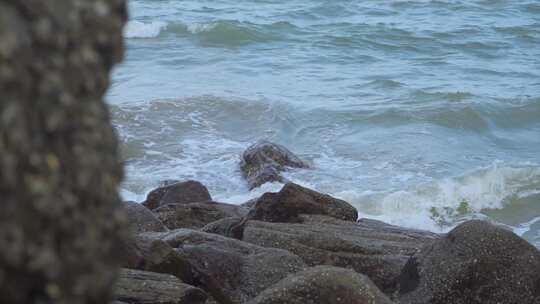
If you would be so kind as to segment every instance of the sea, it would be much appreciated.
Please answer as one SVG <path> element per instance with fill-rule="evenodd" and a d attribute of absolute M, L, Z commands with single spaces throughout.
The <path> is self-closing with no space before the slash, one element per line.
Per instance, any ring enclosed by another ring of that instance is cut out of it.
<path fill-rule="evenodd" d="M 252 143 L 265 139 L 281 144 L 313 164 L 313 169 L 290 170 L 284 175 L 291 181 L 348 201 L 358 209 L 361 217 L 378 219 L 392 224 L 444 233 L 467 219 L 485 219 L 506 227 L 540 248 L 540 2 L 536 0 L 423 0 L 411 1 L 389 0 L 130 0 L 129 21 L 125 29 L 126 60 L 114 70 L 111 87 L 106 96 L 121 143 L 126 175 L 122 188 L 123 199 L 142 202 L 148 192 L 165 180 L 197 180 L 205 184 L 216 201 L 239 204 L 270 191 L 279 191 L 283 184 L 275 183 L 250 191 L 241 176 L 238 166 L 242 152 Z"/>

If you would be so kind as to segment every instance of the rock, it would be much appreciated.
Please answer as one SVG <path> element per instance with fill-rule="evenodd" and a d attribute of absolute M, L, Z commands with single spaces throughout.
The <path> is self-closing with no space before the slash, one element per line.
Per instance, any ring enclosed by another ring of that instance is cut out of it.
<path fill-rule="evenodd" d="M 291 275 L 263 292 L 248 304 L 335 304 L 339 303 L 354 304 L 391 304 L 392 302 L 365 276 L 357 273 L 351 270 L 329 266 L 317 266 L 295 274 Z"/>
<path fill-rule="evenodd" d="M 540 303 L 540 252 L 527 242 L 508 230 L 496 226 L 484 221 L 474 220 L 462 224 L 454 229 L 443 238 L 426 246 L 409 260 L 403 271 L 400 282 L 400 303 L 468 304 L 523 303 Z"/>
<path fill-rule="evenodd" d="M 140 204 L 135 202 L 131 202 L 123 202 L 123 207 L 126 212 L 130 226 L 130 230 L 133 234 L 137 234 L 143 232 L 162 232 L 168 230 L 166 226 L 147 208 Z"/>
<path fill-rule="evenodd" d="M 327 265 L 353 269 L 358 272 L 366 275 L 382 290 L 386 293 L 392 293 L 395 289 L 401 270 L 409 258 L 426 243 L 438 239 L 438 235 L 422 231 L 401 228 L 375 221 L 362 221 L 355 223 L 348 221 L 342 221 L 331 217 L 312 215 L 308 216 L 304 215 L 301 223 L 271 223 L 259 221 L 247 221 L 244 226 L 243 236 L 242 240 L 260 246 L 284 249 L 301 257 L 308 266 Z"/>
<path fill-rule="evenodd" d="M 205 304 L 207 297 L 206 293 L 200 289 L 183 283 L 177 278 L 171 275 L 135 270 L 125 269 L 121 271 L 120 278 L 115 286 L 115 295 L 118 301 L 134 304 Z"/>
<path fill-rule="evenodd" d="M 190 180 L 188 181 L 169 184 L 167 181 L 164 185 L 153 190 L 148 194 L 146 200 L 143 205 L 149 209 L 153 210 L 163 205 L 172 204 L 186 204 L 190 203 L 211 201 L 212 200 L 207 188 L 199 182 Z"/>
<path fill-rule="evenodd" d="M 305 265 L 299 257 L 283 250 L 271 248 L 265 248 L 246 243 L 241 241 L 203 232 L 186 229 L 179 229 L 171 232 L 145 234 L 165 241 L 177 249 L 181 256 L 194 265 L 208 277 L 212 278 L 219 285 L 216 289 L 220 290 L 230 303 L 243 303 L 253 298 L 263 290 L 278 282 L 290 274 L 303 269 Z M 215 291 L 211 294 L 218 302 L 223 303 L 221 299 L 215 296 Z"/>
<path fill-rule="evenodd" d="M 123 173 L 117 142 L 103 96 L 109 85 L 109 72 L 123 57 L 122 27 L 127 17 L 124 0 L 76 1 L 62 0 L 52 1 L 0 1 L 0 188 L 2 207 L 0 214 L 0 303 L 55 303 L 60 304 L 109 303 L 111 290 L 120 260 L 117 254 L 120 249 L 126 222 L 121 210 L 118 189 Z"/>
<path fill-rule="evenodd" d="M 203 227 L 207 224 L 224 218 L 233 217 L 242 217 L 246 215 L 248 211 L 246 208 L 240 206 L 209 201 L 207 202 L 184 204 L 171 204 L 165 205 L 153 210 L 157 216 L 169 229 L 186 228 L 198 229 Z"/>
<path fill-rule="evenodd" d="M 309 164 L 299 158 L 286 148 L 280 145 L 266 141 L 261 141 L 247 148 L 247 150 L 243 153 L 240 165 L 240 168 L 245 179 L 247 180 L 250 190 L 255 188 L 267 182 L 283 182 L 286 180 L 279 174 L 289 168 L 310 168 Z"/>
<path fill-rule="evenodd" d="M 242 238 L 243 229 L 243 225 L 245 222 L 245 218 L 233 217 L 228 217 L 230 218 L 225 218 L 208 224 L 201 229 L 201 231 L 220 235 L 231 238 L 240 239 Z"/>
<path fill-rule="evenodd" d="M 352 206 L 346 202 L 318 192 L 305 188 L 293 183 L 288 183 L 277 193 L 266 193 L 257 200 L 255 204 L 250 210 L 247 219 L 271 222 L 299 222 L 299 214 L 314 214 L 327 215 L 339 219 L 349 221 L 356 221 L 358 216 L 357 210 Z"/>

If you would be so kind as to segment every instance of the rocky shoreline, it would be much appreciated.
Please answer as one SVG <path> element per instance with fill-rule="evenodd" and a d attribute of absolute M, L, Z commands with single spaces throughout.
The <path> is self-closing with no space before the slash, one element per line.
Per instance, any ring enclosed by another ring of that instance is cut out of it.
<path fill-rule="evenodd" d="M 345 201 L 287 182 L 278 193 L 266 193 L 252 201 L 236 205 L 215 202 L 204 185 L 195 181 L 169 181 L 150 193 L 144 203 L 124 202 L 129 219 L 132 237 L 126 244 L 124 268 L 116 288 L 116 303 L 218 303 L 223 304 L 320 303 L 540 303 L 540 251 L 511 232 L 487 222 L 475 220 L 463 223 L 445 235 L 394 226 L 378 221 L 358 218 L 358 211 Z M 297 164 L 299 159 L 283 147 L 263 141 L 247 149 L 240 167 L 246 169 L 245 157 L 249 154 L 251 166 L 244 176 L 251 187 L 270 181 L 283 181 L 279 172 L 298 166 L 289 166 L 287 160 L 293 159 Z"/>

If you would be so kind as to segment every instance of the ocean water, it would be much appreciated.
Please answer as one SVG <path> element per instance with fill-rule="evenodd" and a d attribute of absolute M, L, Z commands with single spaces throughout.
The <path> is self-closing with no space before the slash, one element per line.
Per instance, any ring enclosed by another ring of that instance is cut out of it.
<path fill-rule="evenodd" d="M 484 218 L 505 225 L 540 248 L 540 3 L 536 0 L 431 1 L 261 0 L 130 0 L 130 22 L 125 29 L 127 52 L 126 61 L 114 71 L 111 88 L 107 97 L 121 141 L 127 172 L 122 192 L 125 199 L 143 201 L 147 192 L 166 179 L 196 179 L 207 185 L 215 200 L 239 204 L 268 191 L 278 191 L 282 185 L 272 183 L 250 192 L 240 175 L 238 164 L 242 150 L 259 139 L 268 139 L 283 144 L 302 157 L 314 162 L 314 169 L 289 171 L 286 176 L 293 181 L 344 199 L 357 207 L 361 215 L 400 225 L 442 232 L 469 218 Z"/>

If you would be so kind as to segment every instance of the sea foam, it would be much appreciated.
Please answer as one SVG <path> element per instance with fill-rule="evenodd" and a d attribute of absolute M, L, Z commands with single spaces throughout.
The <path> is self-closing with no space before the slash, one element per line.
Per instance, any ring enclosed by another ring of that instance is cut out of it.
<path fill-rule="evenodd" d="M 167 27 L 167 23 L 160 21 L 156 21 L 147 23 L 139 21 L 133 20 L 129 21 L 124 30 L 124 37 L 129 38 L 153 38 L 159 36 L 162 30 Z"/>

